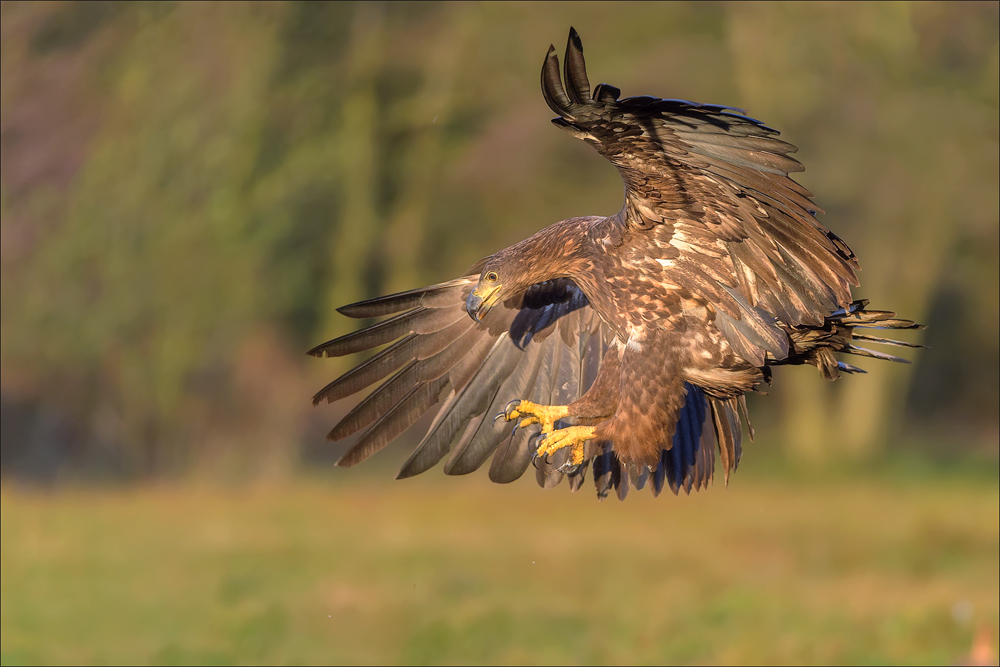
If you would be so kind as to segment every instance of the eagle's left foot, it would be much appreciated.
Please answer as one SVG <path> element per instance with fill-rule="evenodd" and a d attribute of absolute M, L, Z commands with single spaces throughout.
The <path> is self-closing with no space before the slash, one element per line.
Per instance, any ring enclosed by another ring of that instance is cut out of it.
<path fill-rule="evenodd" d="M 584 443 L 593 438 L 595 426 L 571 426 L 542 434 L 539 438 L 536 456 L 544 458 L 561 449 L 571 448 L 570 457 L 560 469 L 572 469 L 584 463 Z"/>

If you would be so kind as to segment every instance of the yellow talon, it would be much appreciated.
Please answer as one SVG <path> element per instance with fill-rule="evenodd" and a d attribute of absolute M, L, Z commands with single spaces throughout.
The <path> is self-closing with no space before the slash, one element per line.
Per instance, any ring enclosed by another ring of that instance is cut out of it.
<path fill-rule="evenodd" d="M 584 462 L 584 443 L 593 437 L 595 430 L 594 426 L 572 426 L 556 430 L 542 436 L 537 451 L 537 456 L 546 457 L 561 449 L 569 447 L 571 451 L 570 459 L 566 462 L 566 466 L 578 466 Z"/>
<path fill-rule="evenodd" d="M 553 432 L 555 421 L 567 416 L 568 412 L 567 406 L 551 406 L 539 405 L 526 400 L 514 400 L 507 405 L 503 413 L 496 416 L 498 420 L 501 416 L 507 421 L 522 419 L 518 425 L 521 428 L 534 424 L 541 424 L 541 433 L 545 434 Z"/>

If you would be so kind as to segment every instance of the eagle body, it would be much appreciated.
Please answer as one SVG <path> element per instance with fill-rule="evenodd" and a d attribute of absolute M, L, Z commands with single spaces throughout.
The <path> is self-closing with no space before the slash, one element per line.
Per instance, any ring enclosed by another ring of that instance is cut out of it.
<path fill-rule="evenodd" d="M 615 216 L 580 218 L 559 222 L 490 259 L 516 271 L 528 285 L 569 278 L 581 291 L 599 318 L 614 334 L 601 371 L 607 377 L 569 407 L 569 412 L 586 421 L 614 417 L 600 424 L 595 437 L 615 443 L 614 452 L 625 465 L 656 466 L 662 447 L 670 448 L 679 412 L 686 400 L 685 382 L 698 386 L 709 395 L 725 398 L 741 395 L 764 379 L 761 370 L 735 353 L 715 324 L 716 308 L 707 297 L 689 288 L 691 277 L 675 261 L 688 243 L 671 244 L 677 237 L 671 224 L 663 224 L 645 228 L 627 224 L 626 210 Z M 539 247 L 558 249 L 558 256 L 539 263 Z"/>
<path fill-rule="evenodd" d="M 705 487 L 714 475 L 716 446 L 727 482 L 741 455 L 746 393 L 770 383 L 774 366 L 811 364 L 830 380 L 861 370 L 835 358 L 841 352 L 896 361 L 904 360 L 854 345 L 859 340 L 918 347 L 861 333 L 865 329 L 912 329 L 920 326 L 851 298 L 859 263 L 846 243 L 819 222 L 811 194 L 788 175 L 802 169 L 776 131 L 730 107 L 648 97 L 620 98 L 618 88 L 602 83 L 591 92 L 579 36 L 571 29 L 562 75 L 553 47 L 543 61 L 542 96 L 556 115 L 553 124 L 589 144 L 619 169 L 625 188 L 625 202 L 615 216 L 565 219 L 475 264 L 462 278 L 339 308 L 347 317 L 387 319 L 311 349 L 315 356 L 339 356 L 387 346 L 316 393 L 313 403 L 337 401 L 382 380 L 327 436 L 334 441 L 365 430 L 338 465 L 352 466 L 379 450 L 437 405 L 430 428 L 397 477 L 408 477 L 429 469 L 447 456 L 445 473 L 465 475 L 491 460 L 489 476 L 495 482 L 513 482 L 533 464 L 538 483 L 547 488 L 565 479 L 577 490 L 590 471 L 599 497 L 650 484 L 656 494 L 666 485 L 675 492 Z"/>

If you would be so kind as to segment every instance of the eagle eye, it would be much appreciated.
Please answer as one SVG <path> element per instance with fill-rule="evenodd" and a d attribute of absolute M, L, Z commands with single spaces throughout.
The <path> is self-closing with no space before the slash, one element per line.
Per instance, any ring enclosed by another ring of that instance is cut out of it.
<path fill-rule="evenodd" d="M 495 272 L 491 271 L 487 273 L 485 277 L 487 281 L 492 282 L 497 282 L 498 280 L 498 274 Z"/>

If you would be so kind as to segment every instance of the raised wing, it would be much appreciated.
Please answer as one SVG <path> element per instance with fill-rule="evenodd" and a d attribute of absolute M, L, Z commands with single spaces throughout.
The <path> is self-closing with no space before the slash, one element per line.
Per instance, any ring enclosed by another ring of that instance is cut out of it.
<path fill-rule="evenodd" d="M 552 123 L 588 143 L 617 167 L 626 187 L 626 202 L 620 220 L 631 230 L 646 230 L 664 243 L 664 258 L 689 287 L 716 305 L 742 335 L 746 327 L 759 330 L 760 322 L 745 322 L 776 317 L 788 325 L 820 325 L 827 314 L 851 303 L 850 287 L 856 284 L 857 261 L 848 245 L 818 222 L 811 193 L 788 176 L 803 167 L 790 156 L 795 147 L 776 138 L 778 133 L 734 108 L 650 97 L 619 98 L 619 89 L 602 83 L 591 94 L 580 38 L 571 28 L 565 61 L 565 88 L 554 49 L 550 47 L 542 71 L 542 90 L 549 107 L 559 115 Z M 781 351 L 753 343 L 754 331 L 747 331 L 747 354 L 757 361 Z"/>

